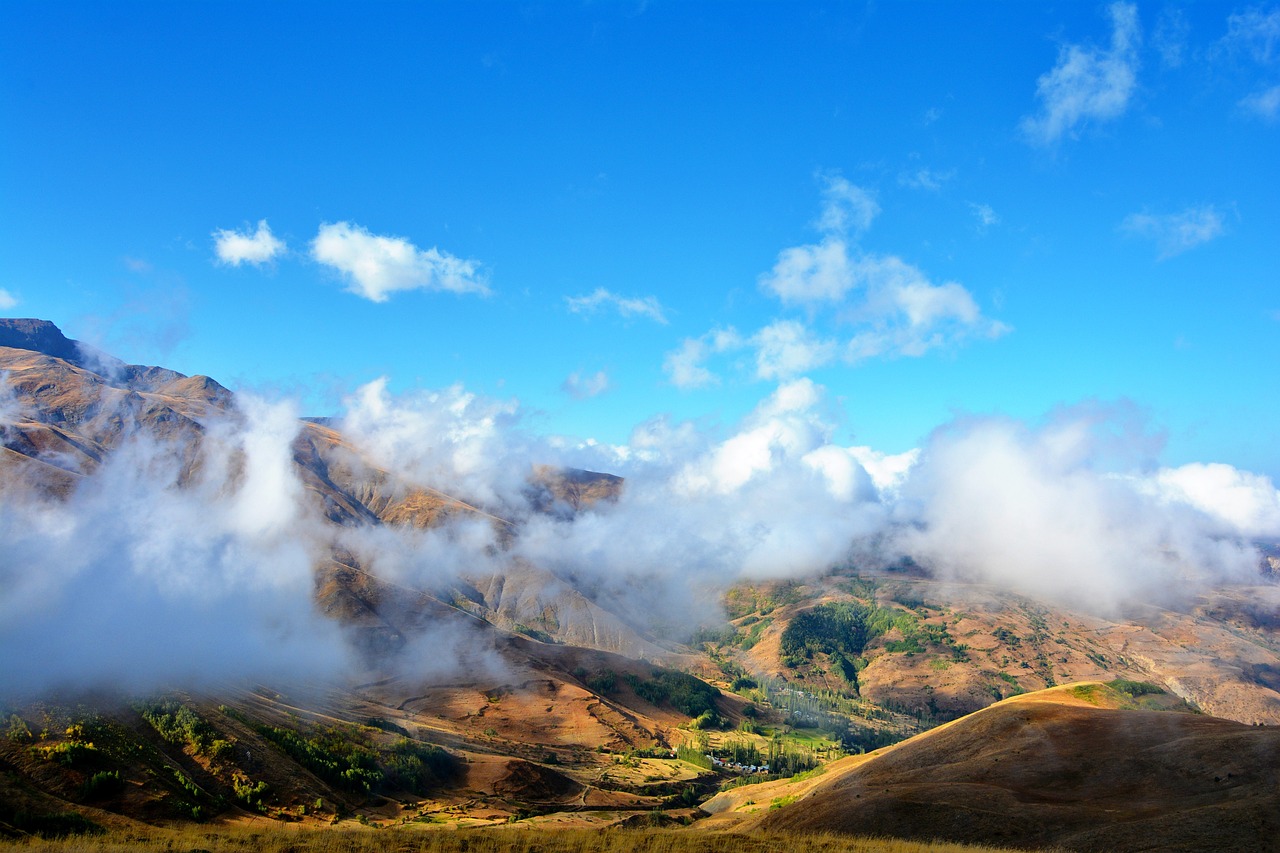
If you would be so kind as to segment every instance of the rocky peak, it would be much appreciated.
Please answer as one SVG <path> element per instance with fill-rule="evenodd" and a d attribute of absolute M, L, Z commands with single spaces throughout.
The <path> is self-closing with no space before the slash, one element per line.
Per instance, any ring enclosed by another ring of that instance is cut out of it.
<path fill-rule="evenodd" d="M 77 364 L 81 359 L 80 349 L 78 343 L 65 337 L 61 330 L 50 321 L 30 318 L 0 318 L 0 346 L 35 351 Z"/>

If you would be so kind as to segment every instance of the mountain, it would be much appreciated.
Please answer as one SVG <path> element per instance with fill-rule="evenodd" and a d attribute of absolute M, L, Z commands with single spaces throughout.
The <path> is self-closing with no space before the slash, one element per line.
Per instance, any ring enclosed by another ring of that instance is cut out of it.
<path fill-rule="evenodd" d="M 684 820 L 721 785 L 798 771 L 819 772 L 804 782 L 768 781 L 780 794 L 740 795 L 706 824 L 749 816 L 782 831 L 854 831 L 1018 844 L 1122 849 L 1159 815 L 1201 840 L 1230 822 L 1240 839 L 1273 826 L 1259 817 L 1280 707 L 1280 588 L 1269 564 L 1253 582 L 1192 594 L 1176 605 L 1072 608 L 980 584 L 941 580 L 912 565 L 840 565 L 794 579 L 738 583 L 721 592 L 725 620 L 660 635 L 619 595 L 562 568 L 517 557 L 515 547 L 537 519 L 570 526 L 625 505 L 628 483 L 609 473 L 530 465 L 517 499 L 507 504 L 377 463 L 340 420 L 304 418 L 291 423 L 283 464 L 298 486 L 308 540 L 312 604 L 354 651 L 354 668 L 323 679 L 220 680 L 152 695 L 60 693 L 0 697 L 9 737 L 0 744 L 0 832 L 20 833 L 40 816 L 75 814 L 105 826 L 265 813 L 286 821 L 408 820 L 482 825 L 516 819 L 559 825 L 610 826 L 659 809 Z M 164 499 L 198 491 L 210 508 L 245 484 L 248 446 L 226 441 L 253 418 L 252 406 L 211 378 L 123 362 L 70 340 L 46 320 L 0 320 L 0 498 L 8 508 L 43 502 L 70 507 L 112 465 L 152 465 L 174 481 Z M 424 553 L 483 530 L 486 559 L 436 571 Z M 1198 787 L 1218 747 L 1240 757 L 1225 788 Z M 742 800 L 783 799 L 804 792 L 806 808 L 752 816 Z M 1016 816 L 1007 826 L 963 811 L 965 791 Z M 1149 811 L 1128 813 L 1153 774 L 1200 781 L 1161 786 Z M 1120 680 L 1152 685 L 1141 701 L 1106 688 L 1057 685 Z M 1168 742 L 1139 739 L 1156 732 L 1192 748 L 1190 764 L 1170 764 Z M 1123 757 L 1069 764 L 1037 749 Z M 0 577 L 18 580 L 27 569 L 0 553 Z M 1119 707 L 1161 704 L 1203 715 Z M 360 549 L 366 541 L 399 543 L 392 549 Z"/>

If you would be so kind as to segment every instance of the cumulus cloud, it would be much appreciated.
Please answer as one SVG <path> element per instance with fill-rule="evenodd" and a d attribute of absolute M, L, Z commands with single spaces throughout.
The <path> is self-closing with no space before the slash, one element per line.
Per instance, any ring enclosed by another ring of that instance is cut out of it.
<path fill-rule="evenodd" d="M 590 375 L 584 375 L 576 370 L 562 384 L 561 389 L 576 399 L 587 399 L 605 393 L 611 386 L 606 372 L 602 370 Z"/>
<path fill-rule="evenodd" d="M 243 231 L 219 229 L 213 232 L 215 254 L 220 263 L 232 266 L 239 266 L 246 263 L 261 266 L 273 260 L 286 250 L 285 243 L 273 235 L 266 220 L 258 221 L 256 231 L 250 234 L 247 228 Z"/>
<path fill-rule="evenodd" d="M 849 244 L 841 237 L 828 235 L 820 243 L 787 248 L 780 253 L 773 269 L 760 280 L 761 287 L 784 303 L 804 305 L 841 302 L 857 284 L 855 263 L 851 257 Z"/>
<path fill-rule="evenodd" d="M 1192 463 L 1175 468 L 1163 468 L 1156 474 L 1148 491 L 1167 501 L 1187 504 L 1224 524 L 1231 534 L 1254 537 L 1272 537 L 1280 535 L 1280 493 L 1269 478 L 1220 463 Z"/>
<path fill-rule="evenodd" d="M 1259 553 L 1240 537 L 1221 537 L 1221 527 L 1185 503 L 1179 507 L 1151 488 L 1149 475 L 1121 473 L 1098 464 L 1101 459 L 1114 458 L 1123 441 L 1102 452 L 1099 428 L 1108 422 L 1067 409 L 1038 427 L 1003 418 L 966 418 L 940 428 L 928 441 L 902 487 L 898 515 L 904 523 L 893 532 L 894 547 L 940 575 L 988 582 L 1099 611 L 1116 608 L 1133 601 L 1167 601 L 1223 579 L 1243 580 L 1256 575 Z M 1128 464 L 1141 464 L 1140 451 Z"/>
<path fill-rule="evenodd" d="M 1239 103 L 1242 108 L 1258 116 L 1267 121 L 1274 121 L 1280 118 L 1280 84 L 1244 97 Z"/>
<path fill-rule="evenodd" d="M 0 288 L 0 310 L 10 310 L 14 308 L 18 305 L 18 299 L 6 289 Z"/>
<path fill-rule="evenodd" d="M 1132 235 L 1152 240 L 1157 244 L 1160 259 L 1167 259 L 1215 239 L 1225 233 L 1223 216 L 1214 205 L 1206 205 L 1201 207 L 1190 207 L 1178 213 L 1166 214 L 1135 213 L 1128 216 L 1121 223 L 1120 230 Z"/>
<path fill-rule="evenodd" d="M 575 297 L 566 297 L 566 302 L 571 313 L 590 314 L 609 308 L 617 311 L 621 316 L 629 318 L 635 316 L 644 317 L 664 325 L 668 323 L 664 310 L 655 296 L 635 297 L 625 297 L 611 292 L 604 288 L 597 288 L 591 294 Z"/>
<path fill-rule="evenodd" d="M 704 366 L 710 357 L 732 348 L 754 347 L 757 378 L 782 380 L 841 359 L 851 364 L 873 356 L 919 356 L 933 349 L 976 339 L 999 337 L 1009 331 L 1008 325 L 984 316 L 970 292 L 958 282 L 933 283 L 921 270 L 896 256 L 863 250 L 853 238 L 869 227 L 879 209 L 870 193 L 837 176 L 827 176 L 823 192 L 823 211 L 816 223 L 822 232 L 820 242 L 782 249 L 772 269 L 759 277 L 759 287 L 786 305 L 809 309 L 809 324 L 792 319 L 779 319 L 751 335 L 711 343 L 707 338 L 689 339 L 667 356 L 666 369 L 674 384 L 687 388 L 714 384 L 715 376 Z M 824 309 L 831 312 L 837 328 L 853 326 L 853 332 L 816 331 L 814 325 Z M 999 220 L 989 206 L 973 206 L 983 225 Z"/>
<path fill-rule="evenodd" d="M 1023 118 L 1021 128 L 1028 141 L 1040 145 L 1051 145 L 1083 124 L 1116 119 L 1127 109 L 1137 85 L 1138 49 L 1141 38 L 1136 4 L 1116 2 L 1107 9 L 1113 26 L 1109 48 L 1102 48 L 1068 44 L 1060 48 L 1057 65 L 1038 79 L 1036 93 L 1040 103 L 1039 113 Z"/>
<path fill-rule="evenodd" d="M 405 238 L 375 235 L 363 227 L 343 221 L 323 224 L 311 244 L 311 255 L 314 260 L 339 272 L 346 281 L 348 291 L 377 303 L 386 302 L 394 292 L 414 289 L 483 294 L 490 292 L 480 265 L 476 261 L 462 259 L 433 247 L 423 251 Z"/>
<path fill-rule="evenodd" d="M 801 323 L 793 320 L 779 320 L 761 329 L 751 340 L 756 350 L 757 377 L 766 380 L 787 379 L 810 370 L 827 365 L 839 354 L 836 341 L 820 339 Z"/>

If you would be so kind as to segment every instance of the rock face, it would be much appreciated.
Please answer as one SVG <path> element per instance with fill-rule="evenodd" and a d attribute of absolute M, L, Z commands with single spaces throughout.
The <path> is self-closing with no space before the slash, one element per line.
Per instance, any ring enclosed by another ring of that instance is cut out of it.
<path fill-rule="evenodd" d="M 57 326 L 46 320 L 19 318 L 0 318 L 0 347 L 28 350 L 38 352 L 76 364 L 80 363 L 81 353 L 78 344 L 65 336 Z"/>

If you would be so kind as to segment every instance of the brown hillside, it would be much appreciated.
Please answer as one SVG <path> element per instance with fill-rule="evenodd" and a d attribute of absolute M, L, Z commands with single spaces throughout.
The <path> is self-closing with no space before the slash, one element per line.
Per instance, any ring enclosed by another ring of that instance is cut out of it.
<path fill-rule="evenodd" d="M 1010 699 L 885 750 L 845 770 L 833 771 L 798 802 L 765 814 L 759 821 L 763 829 L 792 832 L 825 832 L 962 841 L 1094 851 L 1151 850 L 1275 851 L 1280 839 L 1280 728 L 1251 726 L 1202 715 L 1118 709 L 1115 693 L 1096 683 L 1059 688 Z"/>

